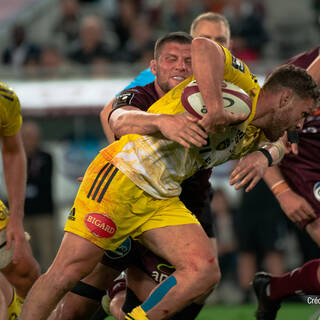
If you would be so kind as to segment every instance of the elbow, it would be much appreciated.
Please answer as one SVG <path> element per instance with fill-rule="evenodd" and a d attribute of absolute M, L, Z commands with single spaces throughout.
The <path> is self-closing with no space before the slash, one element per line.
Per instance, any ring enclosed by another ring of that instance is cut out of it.
<path fill-rule="evenodd" d="M 192 51 L 209 51 L 207 50 L 213 51 L 217 51 L 221 50 L 219 45 L 216 42 L 206 38 L 202 37 L 199 37 L 192 40 Z"/>

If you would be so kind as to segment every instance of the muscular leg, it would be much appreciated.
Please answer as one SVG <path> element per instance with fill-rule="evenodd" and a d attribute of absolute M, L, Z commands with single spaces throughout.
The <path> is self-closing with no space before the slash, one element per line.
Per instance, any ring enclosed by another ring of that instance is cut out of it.
<path fill-rule="evenodd" d="M 54 308 L 64 295 L 80 280 L 89 274 L 101 260 L 104 251 L 87 240 L 80 237 L 74 234 L 66 232 L 63 239 L 59 250 L 56 257 L 47 272 L 38 279 L 32 288 L 24 304 L 20 319 L 23 320 L 46 320 Z"/>
<path fill-rule="evenodd" d="M 56 308 L 52 313 L 49 318 L 49 320 L 69 320 L 86 319 L 90 319 L 90 318 L 100 305 L 100 300 L 93 298 L 88 298 L 70 291 L 65 295 Z M 89 285 L 101 290 L 105 290 L 112 284 L 112 280 L 119 274 L 119 272 L 102 264 L 98 263 L 93 272 L 83 279 L 82 282 Z M 87 296 L 91 296 L 89 292 L 85 289 Z"/>
<path fill-rule="evenodd" d="M 246 294 L 247 293 L 250 287 L 250 283 L 256 271 L 257 266 L 255 254 L 247 252 L 244 252 L 239 254 L 238 263 L 238 267 L 237 269 L 239 280 L 240 285 Z"/>
<path fill-rule="evenodd" d="M 147 247 L 155 253 L 169 262 L 176 267 L 176 271 L 166 280 L 160 284 L 142 306 L 142 308 L 147 314 L 150 319 L 162 319 L 179 310 L 196 298 L 206 293 L 217 284 L 220 279 L 220 272 L 217 259 L 211 242 L 199 224 L 188 224 L 186 225 L 172 226 L 154 229 L 147 231 L 142 234 L 142 240 Z M 165 289 L 165 293 L 160 295 L 157 289 L 159 286 Z"/>
<path fill-rule="evenodd" d="M 25 251 L 24 249 L 24 258 L 23 256 L 18 264 L 11 263 L 0 271 L 5 275 L 8 280 L 16 289 L 17 294 L 22 298 L 25 298 L 28 292 L 34 283 L 40 275 L 40 266 L 34 258 L 32 252 L 29 242 L 26 239 L 24 242 Z"/>
<path fill-rule="evenodd" d="M 267 253 L 265 259 L 268 272 L 274 275 L 279 275 L 285 272 L 284 262 L 283 255 L 282 253 L 274 251 L 271 251 Z"/>

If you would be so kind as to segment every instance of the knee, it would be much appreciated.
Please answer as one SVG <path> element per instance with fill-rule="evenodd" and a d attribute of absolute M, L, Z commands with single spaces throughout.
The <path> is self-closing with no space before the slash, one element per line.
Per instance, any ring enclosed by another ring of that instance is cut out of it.
<path fill-rule="evenodd" d="M 25 259 L 27 260 L 20 260 L 20 262 L 16 264 L 15 264 L 11 262 L 5 269 L 1 270 L 8 278 L 14 282 L 30 282 L 31 284 L 35 282 L 36 280 L 40 275 L 40 267 L 39 265 L 33 257 L 29 258 Z"/>
<path fill-rule="evenodd" d="M 194 275 L 194 281 L 199 282 L 197 283 L 202 283 L 204 288 L 204 292 L 212 291 L 216 285 L 217 285 L 221 278 L 221 274 L 217 259 L 216 257 L 204 258 L 194 257 L 190 262 L 188 266 L 189 270 L 188 269 L 189 273 Z"/>

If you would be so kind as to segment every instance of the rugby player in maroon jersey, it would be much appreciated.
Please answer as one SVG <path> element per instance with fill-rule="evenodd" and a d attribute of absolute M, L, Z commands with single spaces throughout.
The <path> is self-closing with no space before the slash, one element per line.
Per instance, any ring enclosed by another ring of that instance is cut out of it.
<path fill-rule="evenodd" d="M 302 128 L 298 133 L 299 147 L 297 156 L 291 153 L 286 155 L 278 167 L 269 168 L 264 178 L 278 200 L 283 210 L 289 219 L 305 230 L 316 243 L 320 246 L 320 137 L 320 110 L 317 110 L 306 118 Z M 257 273 L 253 281 L 253 286 L 258 299 L 258 308 L 256 314 L 257 320 L 271 320 L 276 319 L 276 315 L 282 300 L 288 297 L 298 293 L 306 295 L 320 295 L 320 258 L 309 261 L 299 268 L 280 276 L 273 276 L 267 273 L 261 272 Z M 312 75 L 319 86 L 320 81 L 319 72 L 319 53 L 320 46 L 314 49 L 303 53 L 290 59 L 288 63 L 310 70 L 313 69 Z"/>

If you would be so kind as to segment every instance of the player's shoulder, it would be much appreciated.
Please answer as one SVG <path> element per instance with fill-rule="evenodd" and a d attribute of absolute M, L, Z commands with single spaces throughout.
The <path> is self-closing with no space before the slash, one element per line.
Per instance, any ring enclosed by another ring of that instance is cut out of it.
<path fill-rule="evenodd" d="M 6 83 L 0 82 L 0 98 L 2 103 L 0 104 L 5 108 L 13 108 L 11 107 L 17 103 L 15 102 L 19 102 L 18 98 L 14 90 L 8 87 L 8 86 Z"/>
<path fill-rule="evenodd" d="M 135 100 L 137 100 L 141 101 L 141 99 L 148 102 L 152 103 L 157 100 L 158 100 L 158 96 L 156 91 L 155 89 L 154 82 L 142 86 L 138 86 L 123 90 L 116 97 L 113 103 L 113 109 L 114 109 L 125 106 L 135 104 Z"/>
<path fill-rule="evenodd" d="M 287 64 L 291 64 L 302 68 L 306 68 L 316 59 L 320 52 L 320 46 L 318 46 L 308 51 L 303 52 L 293 57 L 287 61 L 286 62 Z"/>

